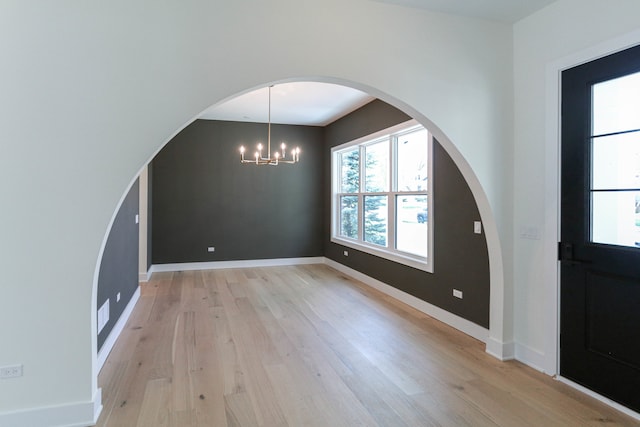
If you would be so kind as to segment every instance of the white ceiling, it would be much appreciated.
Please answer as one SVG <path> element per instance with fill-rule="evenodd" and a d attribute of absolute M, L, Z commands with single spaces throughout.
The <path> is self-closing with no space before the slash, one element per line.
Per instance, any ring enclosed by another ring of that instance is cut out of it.
<path fill-rule="evenodd" d="M 557 0 L 374 0 L 374 1 L 430 10 L 445 13 L 500 21 L 509 23 L 513 23 L 531 14 L 556 1 Z"/>
<path fill-rule="evenodd" d="M 271 123 L 324 126 L 353 111 L 374 99 L 372 96 L 352 88 L 333 84 L 313 82 L 281 83 L 272 87 L 271 112 Z M 402 6 L 432 10 L 438 12 L 474 17 L 512 23 L 554 2 L 556 0 L 372 0 L 380 2 L 395 4 Z M 266 87 L 245 94 L 210 108 L 201 114 L 200 119 L 266 123 L 268 119 L 268 88 Z"/>
<path fill-rule="evenodd" d="M 301 125 L 324 126 L 353 111 L 371 101 L 375 98 L 358 90 L 343 86 L 334 84 L 314 82 L 294 82 L 278 84 L 272 87 L 271 100 L 271 123 Z M 269 101 L 268 86 L 245 94 L 208 109 L 200 116 L 201 119 L 266 123 L 268 119 Z"/>

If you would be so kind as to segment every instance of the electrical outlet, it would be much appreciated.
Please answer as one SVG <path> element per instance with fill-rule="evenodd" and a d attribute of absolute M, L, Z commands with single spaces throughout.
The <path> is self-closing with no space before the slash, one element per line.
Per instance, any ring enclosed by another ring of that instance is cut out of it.
<path fill-rule="evenodd" d="M 23 365 L 14 365 L 12 366 L 7 366 L 0 368 L 0 378 L 3 379 L 13 378 L 20 377 L 23 375 Z"/>
<path fill-rule="evenodd" d="M 215 251 L 215 247 L 209 247 L 208 246 L 207 251 L 211 253 Z"/>
<path fill-rule="evenodd" d="M 463 292 L 459 290 L 455 289 L 453 289 L 453 296 L 457 298 L 462 299 L 463 297 Z"/>
<path fill-rule="evenodd" d="M 346 251 L 343 251 L 343 255 L 345 256 L 349 256 L 349 255 L 348 251 L 344 250 Z"/>

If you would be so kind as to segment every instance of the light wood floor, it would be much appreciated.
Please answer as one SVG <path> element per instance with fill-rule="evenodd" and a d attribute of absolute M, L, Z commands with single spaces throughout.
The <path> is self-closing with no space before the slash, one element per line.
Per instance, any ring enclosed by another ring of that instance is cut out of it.
<path fill-rule="evenodd" d="M 154 274 L 151 282 L 142 285 L 141 298 L 99 376 L 104 408 L 97 425 L 115 427 L 138 426 L 331 426 L 556 426 L 639 425 L 635 421 L 564 385 L 517 362 L 500 362 L 485 353 L 483 344 L 323 265 L 299 266 Z"/>

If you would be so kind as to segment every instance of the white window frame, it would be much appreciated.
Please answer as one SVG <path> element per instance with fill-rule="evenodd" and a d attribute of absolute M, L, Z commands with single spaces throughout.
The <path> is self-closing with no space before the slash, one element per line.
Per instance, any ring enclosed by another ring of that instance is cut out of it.
<path fill-rule="evenodd" d="M 331 203 L 331 242 L 394 261 L 398 263 L 428 272 L 433 273 L 433 254 L 434 218 L 433 175 L 433 136 L 428 130 L 428 156 L 427 163 L 428 182 L 426 191 L 404 192 L 397 191 L 396 173 L 397 155 L 395 136 L 422 127 L 416 120 L 411 120 L 332 148 L 331 153 L 332 190 Z M 396 196 L 401 194 L 412 195 L 426 195 L 428 212 L 427 257 L 422 257 L 395 249 L 396 233 L 395 227 L 396 221 Z M 353 239 L 339 235 L 340 208 L 339 197 L 344 194 L 338 193 L 341 178 L 339 164 L 339 153 L 356 146 L 361 147 L 359 191 L 352 194 L 358 197 L 358 239 Z M 390 139 L 389 150 L 390 148 L 389 187 L 388 192 L 374 193 L 365 193 L 364 188 L 365 176 L 362 147 L 366 146 L 379 141 L 385 137 Z M 364 241 L 363 231 L 364 195 L 370 196 L 381 195 L 387 195 L 388 218 L 387 229 L 387 248 Z"/>

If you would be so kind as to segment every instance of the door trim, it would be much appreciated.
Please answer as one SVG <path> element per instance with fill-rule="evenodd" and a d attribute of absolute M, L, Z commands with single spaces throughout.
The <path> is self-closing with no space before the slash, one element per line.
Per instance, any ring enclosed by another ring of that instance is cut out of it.
<path fill-rule="evenodd" d="M 546 313 L 544 328 L 545 337 L 543 371 L 549 375 L 558 375 L 559 371 L 560 299 L 560 276 L 558 256 L 558 243 L 560 239 L 560 158 L 561 140 L 560 136 L 561 76 L 562 71 L 626 49 L 640 44 L 640 29 L 603 42 L 554 61 L 547 64 L 546 71 L 545 100 L 545 182 L 544 186 L 545 202 L 545 224 L 542 238 L 544 251 L 543 279 Z M 616 408 L 640 420 L 640 414 L 626 408 L 622 409 L 616 404 Z M 591 391 L 590 395 L 612 406 L 609 400 Z M 563 382 L 573 385 L 571 381 L 563 379 Z"/>

